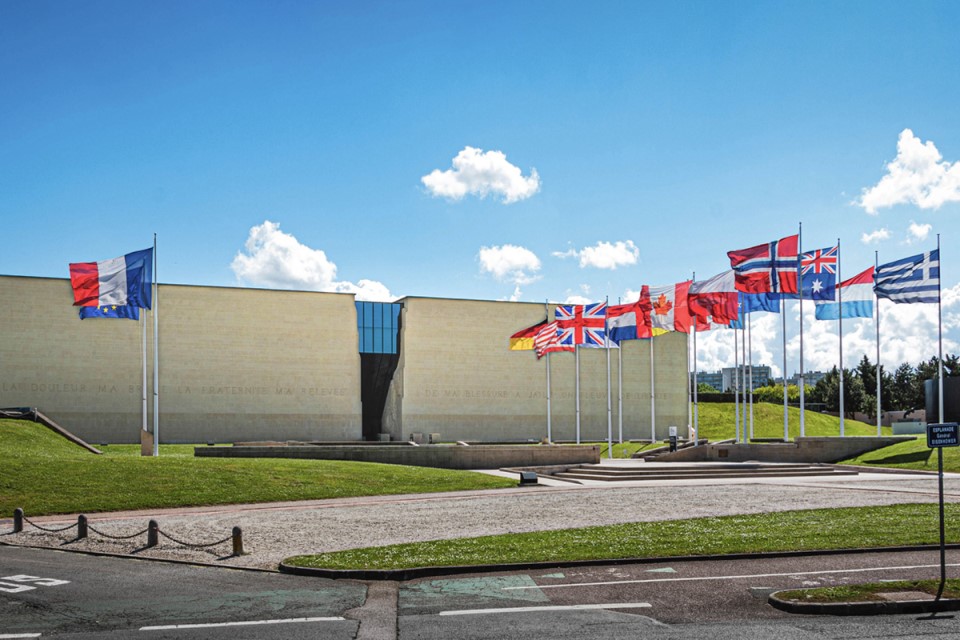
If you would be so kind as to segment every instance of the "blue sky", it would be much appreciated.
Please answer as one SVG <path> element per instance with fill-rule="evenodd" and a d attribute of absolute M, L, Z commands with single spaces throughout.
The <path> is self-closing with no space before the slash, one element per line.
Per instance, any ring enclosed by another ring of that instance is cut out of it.
<path fill-rule="evenodd" d="M 841 243 L 845 277 L 868 266 L 933 248 L 941 233 L 944 289 L 958 287 L 960 263 L 951 249 L 960 232 L 960 133 L 955 112 L 960 99 L 960 5 L 954 2 L 236 2 L 9 2 L 0 3 L 0 212 L 8 240 L 0 257 L 0 274 L 66 278 L 68 262 L 105 259 L 148 246 L 158 234 L 160 281 L 168 283 L 357 291 L 361 297 L 429 296 L 564 301 L 627 298 L 641 287 L 712 275 L 729 267 L 725 252 L 793 234 L 802 221 L 805 250 Z M 890 350 L 890 359 L 931 353 L 929 312 L 897 307 L 892 327 L 917 338 Z M 721 333 L 697 356 L 706 367 L 731 359 Z M 960 324 L 945 307 L 949 346 L 960 345 Z M 754 335 L 775 361 L 778 336 Z"/>

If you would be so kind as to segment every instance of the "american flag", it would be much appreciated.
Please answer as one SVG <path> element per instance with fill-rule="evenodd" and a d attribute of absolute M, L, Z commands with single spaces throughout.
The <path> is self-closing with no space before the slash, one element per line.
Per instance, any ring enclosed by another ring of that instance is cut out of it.
<path fill-rule="evenodd" d="M 831 301 L 835 298 L 836 275 L 838 260 L 838 246 L 822 249 L 801 254 L 801 271 L 803 294 L 805 298 L 824 301 Z"/>
<path fill-rule="evenodd" d="M 538 359 L 549 353 L 559 351 L 573 351 L 575 347 L 562 345 L 560 344 L 558 332 L 559 328 L 557 320 L 544 325 L 535 336 L 533 342 L 535 351 Z"/>
<path fill-rule="evenodd" d="M 600 302 L 586 305 L 557 305 L 555 314 L 559 329 L 559 341 L 562 346 L 582 345 L 594 347 L 607 347 L 605 328 L 606 302 Z"/>
<path fill-rule="evenodd" d="M 731 265 L 735 273 L 736 290 L 746 293 L 798 293 L 798 253 L 799 235 L 793 235 L 771 242 L 740 250 L 728 251 Z"/>

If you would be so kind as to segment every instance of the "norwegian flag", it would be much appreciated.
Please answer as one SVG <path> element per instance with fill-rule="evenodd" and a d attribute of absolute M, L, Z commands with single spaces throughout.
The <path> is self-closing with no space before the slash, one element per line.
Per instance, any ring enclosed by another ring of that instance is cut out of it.
<path fill-rule="evenodd" d="M 573 351 L 575 346 L 567 346 L 560 344 L 558 330 L 559 332 L 558 322 L 554 321 L 544 325 L 535 336 L 533 340 L 534 349 L 538 359 L 552 352 L 563 351 Z"/>
<path fill-rule="evenodd" d="M 798 235 L 793 235 L 772 242 L 741 250 L 728 251 L 731 265 L 735 273 L 735 284 L 737 291 L 748 293 L 798 293 Z"/>
<path fill-rule="evenodd" d="M 801 254 L 801 273 L 803 292 L 803 297 L 814 300 L 833 301 L 835 295 L 836 275 L 838 260 L 838 246 L 830 248 L 821 249 Z"/>
<path fill-rule="evenodd" d="M 606 302 L 585 305 L 557 305 L 555 315 L 559 329 L 558 335 L 560 344 L 565 346 L 580 345 L 591 347 L 607 347 L 605 328 Z"/>

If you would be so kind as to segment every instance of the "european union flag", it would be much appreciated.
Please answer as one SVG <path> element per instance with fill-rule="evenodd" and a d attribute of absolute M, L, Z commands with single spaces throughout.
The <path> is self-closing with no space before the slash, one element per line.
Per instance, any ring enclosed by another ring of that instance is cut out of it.
<path fill-rule="evenodd" d="M 120 318 L 139 320 L 139 307 L 135 305 L 105 305 L 97 307 L 79 307 L 79 319 L 94 318 Z"/>

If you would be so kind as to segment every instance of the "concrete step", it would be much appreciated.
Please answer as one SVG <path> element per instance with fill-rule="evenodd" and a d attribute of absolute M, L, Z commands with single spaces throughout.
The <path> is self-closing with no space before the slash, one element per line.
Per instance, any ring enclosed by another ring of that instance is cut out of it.
<path fill-rule="evenodd" d="M 610 482 L 625 481 L 743 478 L 785 477 L 844 476 L 858 475 L 858 470 L 798 464 L 777 465 L 743 464 L 715 465 L 697 467 L 689 465 L 648 469 L 586 465 L 555 474 L 551 477 L 569 480 L 586 480 Z"/>

